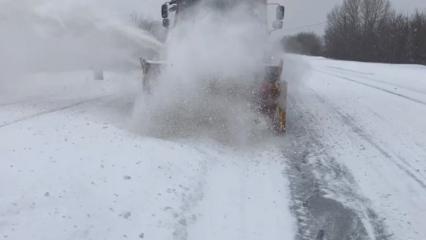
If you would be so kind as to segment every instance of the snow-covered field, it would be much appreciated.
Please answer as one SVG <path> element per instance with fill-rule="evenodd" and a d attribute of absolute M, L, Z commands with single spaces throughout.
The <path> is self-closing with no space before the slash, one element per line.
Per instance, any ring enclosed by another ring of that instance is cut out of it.
<path fill-rule="evenodd" d="M 106 72 L 104 81 L 93 80 L 93 73 L 88 71 L 33 74 L 22 76 L 18 84 L 0 92 L 0 237 L 6 239 L 218 239 L 314 239 L 322 229 L 327 239 L 342 239 L 350 233 L 354 239 L 426 239 L 425 221 L 426 207 L 426 67 L 411 65 L 390 65 L 335 61 L 322 58 L 291 56 L 286 60 L 290 85 L 289 108 L 289 133 L 284 137 L 267 137 L 259 142 L 242 145 L 229 145 L 203 137 L 159 139 L 135 133 L 131 123 L 133 103 L 139 87 L 140 72 Z"/>

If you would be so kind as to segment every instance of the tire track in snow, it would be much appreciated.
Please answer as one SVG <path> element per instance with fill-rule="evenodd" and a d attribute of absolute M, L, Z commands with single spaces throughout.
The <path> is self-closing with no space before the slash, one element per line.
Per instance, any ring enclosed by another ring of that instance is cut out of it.
<path fill-rule="evenodd" d="M 190 216 L 194 215 L 198 218 L 189 224 L 176 239 L 182 240 L 203 239 L 245 239 L 249 240 L 262 239 L 293 239 L 291 215 L 288 210 L 288 201 L 286 177 L 280 173 L 284 168 L 282 157 L 278 148 L 267 147 L 258 149 L 241 151 L 240 149 L 225 148 L 219 155 L 215 155 L 213 161 L 209 166 L 209 170 L 205 175 L 203 198 L 192 203 L 190 211 L 186 215 Z"/>
<path fill-rule="evenodd" d="M 348 81 L 361 85 L 378 90 L 389 94 L 403 98 L 412 102 L 413 102 L 426 106 L 426 102 L 409 96 L 395 92 L 370 84 L 357 80 L 344 76 L 338 75 L 340 74 L 329 73 L 329 72 L 317 69 L 312 69 L 314 70 L 321 73 L 329 76 L 336 77 L 336 78 Z"/>
<path fill-rule="evenodd" d="M 326 67 L 335 71 L 343 72 L 347 72 L 354 73 L 360 75 L 374 75 L 373 73 L 369 72 L 355 71 L 357 70 L 348 69 L 340 67 L 332 66 L 328 66 Z"/>
<path fill-rule="evenodd" d="M 195 180 L 195 184 L 193 188 L 187 188 L 188 192 L 181 195 L 182 202 L 180 205 L 178 210 L 174 210 L 173 213 L 175 220 L 173 232 L 173 240 L 188 240 L 189 238 L 188 228 L 196 222 L 198 217 L 196 212 L 194 212 L 194 208 L 200 204 L 203 201 L 205 193 L 205 187 L 207 182 L 206 177 L 211 169 L 214 168 L 215 163 L 215 159 L 205 151 L 197 147 L 197 151 L 204 155 L 205 155 L 205 160 L 200 164 L 200 168 L 199 173 L 194 180 Z"/>
<path fill-rule="evenodd" d="M 318 99 L 320 101 L 325 105 L 330 107 L 342 120 L 345 124 L 351 128 L 353 132 L 357 134 L 361 138 L 372 146 L 380 153 L 386 158 L 390 160 L 393 163 L 402 171 L 406 174 L 417 183 L 418 183 L 420 187 L 426 190 L 426 185 L 425 181 L 421 180 L 413 171 L 413 167 L 407 160 L 402 157 L 398 155 L 393 156 L 389 153 L 381 146 L 376 142 L 374 141 L 372 136 L 371 136 L 362 129 L 350 115 L 344 113 L 336 107 L 330 103 L 313 90 L 312 91 Z M 395 161 L 395 157 L 405 164 L 405 166 L 396 160 Z"/>
<path fill-rule="evenodd" d="M 0 103 L 0 108 L 5 108 L 13 106 L 18 105 L 26 104 L 35 105 L 42 100 L 46 100 L 51 98 L 55 96 L 53 95 L 49 95 L 43 94 L 45 95 L 36 95 L 28 97 L 21 99 L 16 99 L 12 101 Z"/>
<path fill-rule="evenodd" d="M 0 103 L 0 107 L 7 107 L 16 105 L 28 102 L 29 101 L 31 100 L 29 99 L 23 99 L 25 100 L 20 100 L 12 102 L 2 103 Z"/>
<path fill-rule="evenodd" d="M 316 120 L 315 116 L 303 107 L 304 103 L 297 99 L 291 97 L 289 103 L 291 114 L 289 114 L 289 131 L 283 153 L 289 160 L 287 173 L 290 178 L 290 185 L 293 201 L 293 212 L 297 219 L 298 229 L 298 235 L 296 239 L 301 240 L 324 239 L 330 240 L 353 239 L 365 240 L 369 239 L 382 240 L 389 240 L 390 236 L 383 221 L 370 206 L 369 202 L 357 193 L 355 181 L 349 171 L 327 152 L 327 148 L 321 141 L 314 127 Z"/>
<path fill-rule="evenodd" d="M 382 84 L 388 85 L 388 86 L 400 88 L 405 90 L 408 91 L 414 92 L 422 95 L 426 95 L 426 93 L 425 92 L 403 86 L 399 84 L 392 83 L 385 81 L 372 78 L 365 76 L 368 75 L 375 75 L 373 74 L 366 73 L 354 71 L 347 69 L 335 67 L 328 67 L 333 69 L 330 69 L 337 74 L 340 74 L 345 72 L 354 73 L 360 75 L 355 77 L 363 80 L 376 82 Z M 329 73 L 332 74 L 334 73 Z"/>
<path fill-rule="evenodd" d="M 72 104 L 67 105 L 42 111 L 29 115 L 10 121 L 0 124 L 0 128 L 2 128 L 10 126 L 18 123 L 36 118 L 42 116 L 62 111 L 69 109 L 88 103 L 97 101 L 106 97 L 110 95 L 104 95 L 106 96 L 102 96 L 88 99 L 72 103 Z"/>

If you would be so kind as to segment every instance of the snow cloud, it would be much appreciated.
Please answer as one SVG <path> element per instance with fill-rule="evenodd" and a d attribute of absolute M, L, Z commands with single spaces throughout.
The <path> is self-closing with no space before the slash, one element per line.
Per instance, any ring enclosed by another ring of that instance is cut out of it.
<path fill-rule="evenodd" d="M 243 142 L 249 138 L 257 115 L 253 104 L 253 94 L 258 88 L 259 80 L 263 80 L 264 60 L 268 38 L 266 26 L 266 12 L 264 6 L 249 6 L 246 2 L 227 11 L 222 11 L 210 6 L 201 6 L 189 13 L 190 17 L 185 20 L 185 14 L 179 18 L 181 21 L 170 32 L 167 44 L 167 51 L 166 64 L 158 79 L 154 79 L 152 95 L 146 96 L 141 96 L 135 109 L 135 124 L 138 129 L 146 134 L 162 137 L 180 137 L 204 135 L 222 140 Z"/>
<path fill-rule="evenodd" d="M 151 36 L 137 28 L 130 21 L 130 14 L 148 15 L 156 5 L 153 0 L 137 4 L 141 1 L 129 0 L 123 1 L 99 0 L 2 0 L 0 4 L 0 64 L 3 68 L 1 79 L 5 81 L 6 70 L 11 75 L 32 71 L 59 70 L 71 70 L 95 68 L 104 68 L 123 67 L 137 64 L 137 56 L 142 55 L 144 50 L 160 48 L 160 43 Z"/>

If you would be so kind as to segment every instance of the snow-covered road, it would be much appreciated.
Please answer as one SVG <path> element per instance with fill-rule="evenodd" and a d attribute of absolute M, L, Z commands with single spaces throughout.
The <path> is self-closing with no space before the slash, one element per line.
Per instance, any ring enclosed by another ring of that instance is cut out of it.
<path fill-rule="evenodd" d="M 138 74 L 106 74 L 106 81 L 95 81 L 91 72 L 45 74 L 27 91 L 23 89 L 25 97 L 3 96 L 3 103 L 0 109 L 0 157 L 0 236 L 9 239 L 176 239 L 293 239 L 295 224 L 288 208 L 290 198 L 287 179 L 283 173 L 286 167 L 280 149 L 274 144 L 270 145 L 266 143 L 241 148 L 229 147 L 204 139 L 161 140 L 134 134 L 129 125 L 133 103 L 138 86 Z"/>
<path fill-rule="evenodd" d="M 379 239 L 426 239 L 425 223 L 426 209 L 426 136 L 426 67 L 414 65 L 393 65 L 335 61 L 322 58 L 291 59 L 289 64 L 294 61 L 305 70 L 304 82 L 292 85 L 298 90 L 291 98 L 291 105 L 294 112 L 289 114 L 294 125 L 290 135 L 300 135 L 303 129 L 311 135 L 310 139 L 316 139 L 311 149 L 306 149 L 308 161 L 324 190 L 327 194 L 367 216 L 372 224 L 372 230 Z M 342 166 L 340 171 L 331 170 L 336 166 Z M 320 146 L 321 151 L 316 153 L 315 146 Z M 301 128 L 301 121 L 305 126 Z"/>
<path fill-rule="evenodd" d="M 289 134 L 283 138 L 269 137 L 249 146 L 229 146 L 205 138 L 171 139 L 159 139 L 137 134 L 129 127 L 134 97 L 138 88 L 138 73 L 106 73 L 106 81 L 94 81 L 92 72 L 48 73 L 32 75 L 10 90 L 19 94 L 0 93 L 0 239 L 190 239 L 313 239 L 324 234 L 326 240 L 355 239 L 425 239 L 426 191 L 426 67 L 411 65 L 392 65 L 334 61 L 321 58 L 290 56 L 285 63 L 295 72 L 288 74 L 290 85 L 289 108 Z"/>

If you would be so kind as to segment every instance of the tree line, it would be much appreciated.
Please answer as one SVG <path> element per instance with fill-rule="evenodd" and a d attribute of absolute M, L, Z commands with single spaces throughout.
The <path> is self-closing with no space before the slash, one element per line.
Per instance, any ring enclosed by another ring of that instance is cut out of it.
<path fill-rule="evenodd" d="M 340 5 L 335 7 L 327 16 L 327 24 L 324 35 L 322 38 L 313 33 L 301 33 L 294 36 L 286 37 L 282 40 L 287 51 L 298 53 L 312 55 L 321 55 L 337 59 L 376 62 L 399 63 L 411 63 L 426 64 L 426 13 L 418 11 L 409 16 L 398 13 L 392 8 L 389 0 L 346 0 Z"/>

